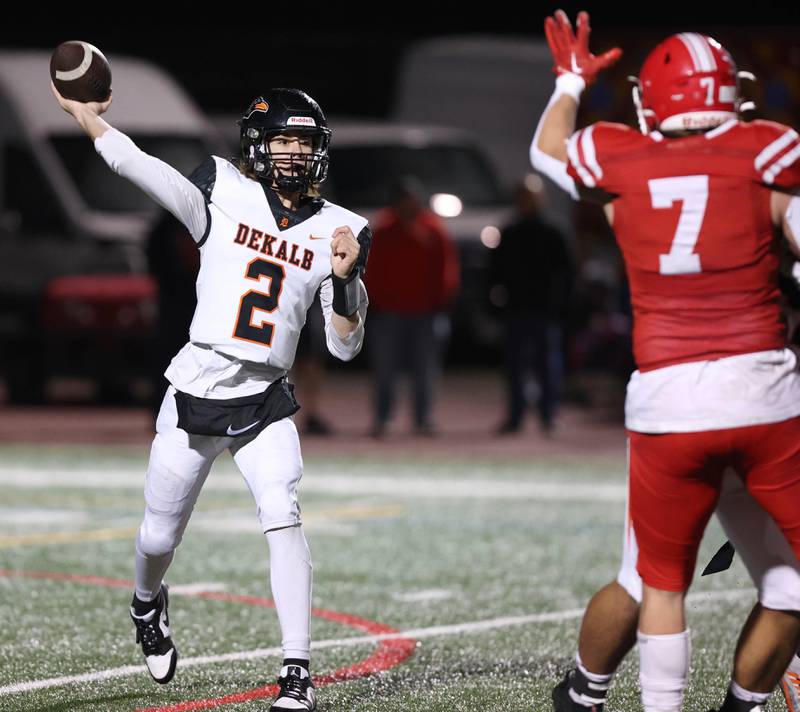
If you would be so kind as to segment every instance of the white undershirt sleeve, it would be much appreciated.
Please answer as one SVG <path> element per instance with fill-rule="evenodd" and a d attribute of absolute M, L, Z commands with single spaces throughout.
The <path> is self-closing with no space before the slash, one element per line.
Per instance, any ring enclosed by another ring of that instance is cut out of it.
<path fill-rule="evenodd" d="M 579 101 L 580 94 L 583 88 L 583 80 L 575 75 L 566 74 L 558 78 L 554 92 L 541 116 L 531 143 L 529 153 L 532 166 L 541 173 L 549 178 L 575 200 L 580 198 L 574 181 L 567 171 L 567 164 L 545 153 L 538 148 L 538 142 L 545 118 L 552 104 L 563 95 L 567 94 Z"/>
<path fill-rule="evenodd" d="M 163 161 L 142 151 L 129 137 L 112 127 L 94 141 L 95 149 L 115 173 L 131 181 L 184 224 L 196 242 L 200 242 L 205 234 L 208 218 L 204 196 L 198 188 L 178 171 Z"/>
<path fill-rule="evenodd" d="M 340 337 L 331 321 L 333 294 L 333 286 L 330 278 L 325 278 L 320 288 L 320 302 L 324 317 L 327 348 L 332 355 L 344 361 L 348 361 L 354 358 L 361 350 L 365 332 L 364 327 L 368 303 L 367 291 L 363 281 L 359 278 L 360 303 L 358 308 L 359 322 L 355 329 L 345 338 Z"/>

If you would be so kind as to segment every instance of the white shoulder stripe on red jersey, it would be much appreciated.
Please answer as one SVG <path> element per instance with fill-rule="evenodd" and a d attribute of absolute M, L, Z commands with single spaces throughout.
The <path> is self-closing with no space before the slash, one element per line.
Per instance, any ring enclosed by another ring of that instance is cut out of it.
<path fill-rule="evenodd" d="M 681 33 L 677 36 L 683 42 L 692 58 L 696 72 L 709 72 L 717 69 L 716 61 L 705 37 L 697 33 Z"/>
<path fill-rule="evenodd" d="M 583 155 L 585 164 L 594 175 L 597 181 L 601 180 L 603 176 L 603 172 L 597 160 L 593 136 L 594 125 L 591 125 L 583 131 L 581 139 L 581 148 Z"/>
<path fill-rule="evenodd" d="M 579 144 L 586 129 L 582 129 L 574 134 L 568 139 L 567 146 L 568 159 L 578 174 L 582 183 L 587 187 L 592 188 L 596 186 L 596 182 L 589 171 L 582 163 L 579 152 Z"/>
<path fill-rule="evenodd" d="M 756 158 L 754 163 L 756 171 L 759 171 L 766 166 L 768 162 L 789 146 L 792 142 L 798 140 L 798 135 L 796 131 L 790 129 L 777 139 L 772 142 L 761 151 Z"/>
<path fill-rule="evenodd" d="M 729 119 L 710 131 L 707 131 L 704 135 L 707 140 L 713 139 L 722 134 L 735 127 L 738 123 L 738 119 Z"/>
<path fill-rule="evenodd" d="M 784 169 L 791 165 L 800 158 L 800 143 L 798 143 L 791 150 L 786 153 L 778 160 L 773 163 L 770 168 L 763 173 L 763 179 L 765 183 L 772 184 L 776 176 Z"/>

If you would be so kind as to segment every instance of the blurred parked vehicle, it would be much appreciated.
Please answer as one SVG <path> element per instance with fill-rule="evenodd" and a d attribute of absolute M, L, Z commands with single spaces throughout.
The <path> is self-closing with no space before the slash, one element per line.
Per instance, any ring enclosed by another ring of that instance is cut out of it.
<path fill-rule="evenodd" d="M 100 386 L 101 396 L 126 397 L 132 375 L 146 374 L 145 362 L 155 316 L 155 285 L 147 273 L 143 242 L 158 209 L 154 202 L 129 183 L 110 172 L 73 120 L 61 111 L 50 93 L 48 70 L 50 52 L 42 50 L 0 51 L 0 366 L 5 375 L 9 400 L 16 403 L 41 401 L 50 375 L 90 375 Z M 110 55 L 115 100 L 109 114 L 115 126 L 132 137 L 143 150 L 165 160 L 187 174 L 209 153 L 223 151 L 218 135 L 185 91 L 167 73 L 144 60 Z"/>

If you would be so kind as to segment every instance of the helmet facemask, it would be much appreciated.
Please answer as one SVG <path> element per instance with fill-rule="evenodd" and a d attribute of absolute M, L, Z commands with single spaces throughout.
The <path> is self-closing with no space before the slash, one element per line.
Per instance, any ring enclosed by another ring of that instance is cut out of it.
<path fill-rule="evenodd" d="M 267 131 L 254 127 L 248 127 L 243 133 L 243 141 L 246 145 L 243 157 L 249 169 L 262 181 L 283 191 L 306 193 L 326 179 L 329 164 L 328 147 L 330 140 L 330 130 L 322 128 L 311 131 Z M 291 135 L 312 136 L 312 149 L 311 153 L 285 152 L 270 152 L 269 142 L 278 135 Z"/>
<path fill-rule="evenodd" d="M 277 88 L 268 91 L 253 101 L 239 122 L 240 132 L 241 166 L 248 175 L 279 191 L 308 194 L 327 178 L 329 160 L 328 151 L 331 135 L 325 117 L 318 104 L 302 90 Z M 279 136 L 298 137 L 311 140 L 311 152 L 277 151 L 270 152 L 269 143 Z"/>

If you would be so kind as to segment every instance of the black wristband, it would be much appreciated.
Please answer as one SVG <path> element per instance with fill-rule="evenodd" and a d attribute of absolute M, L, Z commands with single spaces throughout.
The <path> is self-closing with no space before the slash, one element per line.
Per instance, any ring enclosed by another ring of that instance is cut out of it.
<path fill-rule="evenodd" d="M 360 290 L 359 279 L 360 269 L 354 268 L 346 278 L 341 278 L 332 272 L 331 279 L 333 287 L 333 298 L 332 307 L 334 312 L 340 316 L 349 317 L 356 313 L 360 304 Z"/>

